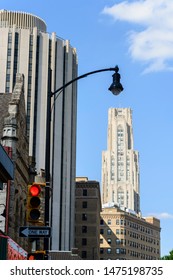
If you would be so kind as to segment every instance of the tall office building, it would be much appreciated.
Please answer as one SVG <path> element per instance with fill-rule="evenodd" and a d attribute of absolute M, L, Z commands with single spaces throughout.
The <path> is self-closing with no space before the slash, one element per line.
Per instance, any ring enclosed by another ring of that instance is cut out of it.
<path fill-rule="evenodd" d="M 29 141 L 29 155 L 35 158 L 37 171 L 45 168 L 46 123 L 46 117 L 48 81 L 48 69 L 51 68 L 52 72 L 51 88 L 52 92 L 77 76 L 77 59 L 76 50 L 70 45 L 69 41 L 58 38 L 56 33 L 48 34 L 46 24 L 41 18 L 28 13 L 0 10 L 0 93 L 11 93 L 15 84 L 16 78 L 16 73 L 20 73 L 24 75 L 24 85 L 25 103 L 27 119 L 27 133 Z M 51 180 L 53 184 L 52 201 L 53 201 L 52 212 L 53 213 L 52 220 L 53 227 L 52 232 L 52 249 L 57 250 L 69 250 L 73 247 L 74 207 L 75 175 L 76 127 L 76 115 L 77 91 L 76 84 L 72 84 L 57 97 L 52 101 L 52 124 L 53 132 L 51 136 L 51 146 L 52 150 L 51 159 Z"/>
<path fill-rule="evenodd" d="M 110 108 L 108 112 L 108 129 L 107 146 L 107 150 L 102 152 L 102 203 L 111 205 L 116 204 L 120 207 L 125 209 L 126 208 L 130 209 L 138 213 L 140 212 L 140 201 L 139 178 L 139 157 L 138 152 L 134 150 L 133 143 L 132 113 L 132 110 L 128 108 Z"/>

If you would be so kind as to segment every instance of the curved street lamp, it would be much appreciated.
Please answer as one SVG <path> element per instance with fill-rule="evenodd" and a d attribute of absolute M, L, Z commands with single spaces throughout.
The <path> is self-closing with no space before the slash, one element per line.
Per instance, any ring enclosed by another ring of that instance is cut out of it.
<path fill-rule="evenodd" d="M 57 93 L 59 94 L 55 97 L 57 98 L 62 91 L 71 84 L 75 82 L 80 79 L 85 78 L 90 75 L 91 75 L 102 72 L 108 71 L 112 71 L 116 72 L 111 76 L 113 77 L 113 81 L 109 88 L 109 89 L 114 95 L 118 95 L 123 91 L 123 87 L 120 81 L 121 75 L 120 77 L 118 65 L 113 68 L 106 68 L 93 71 L 89 72 L 86 73 L 73 79 L 62 86 L 53 92 L 51 90 L 51 70 L 49 70 L 48 86 L 47 105 L 47 112 L 46 133 L 46 141 L 45 162 L 45 177 L 46 181 L 45 194 L 45 226 L 49 226 L 49 200 L 50 180 L 50 138 L 51 130 L 50 132 L 51 124 L 50 126 L 51 120 L 51 98 Z M 44 241 L 44 248 L 47 252 L 49 249 L 49 238 L 45 238 Z"/>

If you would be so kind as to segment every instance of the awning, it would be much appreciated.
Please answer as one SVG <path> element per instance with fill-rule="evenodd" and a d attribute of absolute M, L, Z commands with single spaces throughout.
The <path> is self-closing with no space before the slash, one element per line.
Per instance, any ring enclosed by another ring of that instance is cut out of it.
<path fill-rule="evenodd" d="M 4 149 L 2 145 L 0 145 L 0 181 L 4 182 L 4 183 L 8 181 L 8 180 L 12 180 L 14 177 L 14 168 L 12 160 L 10 158 Z"/>

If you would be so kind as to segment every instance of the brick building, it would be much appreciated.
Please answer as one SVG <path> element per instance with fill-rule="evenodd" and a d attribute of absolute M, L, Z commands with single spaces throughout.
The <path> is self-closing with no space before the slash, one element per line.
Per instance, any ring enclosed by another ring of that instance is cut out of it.
<path fill-rule="evenodd" d="M 87 177 L 76 178 L 75 202 L 75 247 L 78 248 L 79 255 L 82 259 L 89 260 L 95 260 L 100 258 L 99 253 L 99 247 L 100 239 L 99 235 L 100 229 L 100 216 L 101 206 L 100 189 L 99 182 L 95 181 L 89 181 Z"/>
<path fill-rule="evenodd" d="M 104 260 L 109 259 L 116 259 L 131 260 L 135 259 L 140 260 L 153 260 L 160 259 L 160 220 L 153 217 L 149 217 L 145 218 L 141 217 L 134 212 L 130 211 L 124 211 L 116 206 L 112 207 L 105 207 L 101 213 L 100 238 L 100 259 Z"/>

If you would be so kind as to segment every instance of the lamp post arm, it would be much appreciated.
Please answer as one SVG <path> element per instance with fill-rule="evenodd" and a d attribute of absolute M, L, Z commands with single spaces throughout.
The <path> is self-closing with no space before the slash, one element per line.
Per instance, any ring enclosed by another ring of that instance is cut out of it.
<path fill-rule="evenodd" d="M 90 75 L 95 74 L 100 72 L 111 71 L 115 71 L 117 73 L 119 70 L 118 66 L 113 67 L 115 68 L 106 68 L 93 71 L 86 73 L 75 78 L 65 84 L 53 92 L 50 93 L 51 97 L 54 96 L 54 95 L 68 86 L 78 80 L 86 77 Z"/>
<path fill-rule="evenodd" d="M 49 68 L 48 83 L 47 106 L 47 114 L 46 133 L 46 142 L 45 161 L 45 177 L 46 181 L 45 194 L 45 226 L 49 226 L 50 222 L 49 212 L 50 212 L 49 206 L 50 192 L 50 144 L 51 124 L 50 126 L 51 120 L 51 99 L 55 94 L 59 92 L 59 93 L 71 84 L 77 81 L 90 75 L 95 74 L 100 72 L 111 71 L 115 71 L 115 75 L 119 70 L 118 66 L 113 67 L 115 68 L 106 68 L 93 71 L 86 73 L 75 78 L 65 84 L 53 92 L 51 90 L 51 71 Z M 47 252 L 48 251 L 50 247 L 50 242 L 49 238 L 44 238 L 44 248 Z"/>

